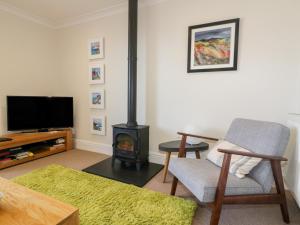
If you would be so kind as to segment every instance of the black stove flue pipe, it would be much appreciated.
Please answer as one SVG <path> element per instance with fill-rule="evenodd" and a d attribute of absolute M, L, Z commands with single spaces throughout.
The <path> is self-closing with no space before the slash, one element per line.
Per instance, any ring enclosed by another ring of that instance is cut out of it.
<path fill-rule="evenodd" d="M 137 35 L 138 19 L 138 0 L 129 0 L 129 12 L 128 35 L 128 118 L 127 125 L 128 127 L 132 127 L 137 126 L 136 116 L 137 106 L 137 39 L 138 33 Z"/>

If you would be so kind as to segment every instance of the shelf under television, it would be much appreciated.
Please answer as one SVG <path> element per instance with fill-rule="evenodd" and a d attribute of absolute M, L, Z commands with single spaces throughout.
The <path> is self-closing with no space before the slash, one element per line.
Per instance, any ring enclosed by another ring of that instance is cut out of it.
<path fill-rule="evenodd" d="M 67 151 L 66 150 L 65 146 L 64 148 L 60 148 L 52 150 L 41 150 L 37 153 L 36 153 L 32 156 L 31 156 L 21 159 L 18 160 L 18 159 L 13 160 L 5 161 L 0 162 L 0 169 L 1 169 L 13 166 L 24 163 L 37 159 L 41 158 L 58 153 L 65 151 Z"/>
<path fill-rule="evenodd" d="M 13 166 L 31 161 L 37 159 L 45 157 L 65 151 L 72 150 L 72 131 L 69 129 L 61 131 L 56 131 L 37 133 L 31 133 L 11 134 L 3 136 L 8 137 L 13 139 L 12 141 L 4 142 L 0 142 L 0 151 L 2 151 L 11 148 L 20 147 L 24 145 L 41 142 L 58 138 L 65 138 L 65 144 L 58 146 L 45 149 L 40 149 L 33 151 L 34 155 L 18 160 L 0 161 L 0 169 L 2 169 Z"/>

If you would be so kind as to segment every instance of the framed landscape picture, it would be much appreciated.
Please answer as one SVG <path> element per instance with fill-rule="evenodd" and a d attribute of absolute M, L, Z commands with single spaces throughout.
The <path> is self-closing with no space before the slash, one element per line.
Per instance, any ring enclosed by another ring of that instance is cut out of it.
<path fill-rule="evenodd" d="M 88 49 L 89 59 L 103 59 L 104 57 L 104 38 L 96 38 L 98 39 L 93 39 L 89 40 L 88 45 Z"/>
<path fill-rule="evenodd" d="M 91 132 L 92 134 L 101 135 L 106 135 L 106 120 L 105 116 L 101 116 L 93 117 L 92 115 L 91 120 Z"/>
<path fill-rule="evenodd" d="M 234 19 L 230 20 L 222 21 L 217 22 L 193 26 L 189 27 L 188 57 L 188 73 L 199 72 L 222 71 L 233 70 L 237 70 L 238 43 L 239 29 L 239 19 Z"/>
<path fill-rule="evenodd" d="M 105 80 L 105 68 L 104 64 L 97 62 L 91 62 L 89 65 L 89 83 L 92 84 L 104 84 Z"/>
<path fill-rule="evenodd" d="M 105 94 L 104 90 L 94 90 L 90 91 L 89 99 L 90 103 L 90 108 L 99 109 L 104 109 L 105 107 Z"/>

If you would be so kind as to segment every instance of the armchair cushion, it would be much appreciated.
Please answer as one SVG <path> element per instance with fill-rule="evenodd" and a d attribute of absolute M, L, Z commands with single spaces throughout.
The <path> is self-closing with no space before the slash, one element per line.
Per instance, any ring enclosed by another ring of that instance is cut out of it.
<path fill-rule="evenodd" d="M 175 158 L 171 160 L 169 167 L 169 171 L 181 181 L 198 199 L 200 201 L 204 203 L 213 202 L 215 199 L 216 189 L 220 173 L 221 168 L 215 165 L 209 161 L 204 159 L 197 160 L 193 159 L 183 158 Z M 242 179 L 240 179 L 233 175 L 229 174 L 226 188 L 225 195 L 234 195 L 251 194 L 255 194 L 264 193 L 262 186 L 253 179 L 247 176 Z"/>
<path fill-rule="evenodd" d="M 232 155 L 229 173 L 233 174 L 239 178 L 244 178 L 255 166 L 259 164 L 262 159 L 261 158 L 257 158 L 245 156 L 237 155 Z M 218 149 L 223 149 L 234 150 L 242 152 L 252 152 L 248 150 L 237 145 L 236 145 L 224 140 L 222 140 L 217 143 L 210 151 L 207 156 L 207 159 L 215 164 L 220 167 L 222 167 L 222 165 L 224 157 L 224 153 L 219 152 Z"/>

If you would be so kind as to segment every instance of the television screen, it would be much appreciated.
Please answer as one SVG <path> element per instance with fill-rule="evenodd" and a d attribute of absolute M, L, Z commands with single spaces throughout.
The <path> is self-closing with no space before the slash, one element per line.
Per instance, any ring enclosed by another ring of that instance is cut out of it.
<path fill-rule="evenodd" d="M 51 128 L 62 128 L 73 127 L 73 97 L 55 97 L 13 96 L 7 96 L 7 123 L 9 131 L 26 130 L 38 129 Z"/>

